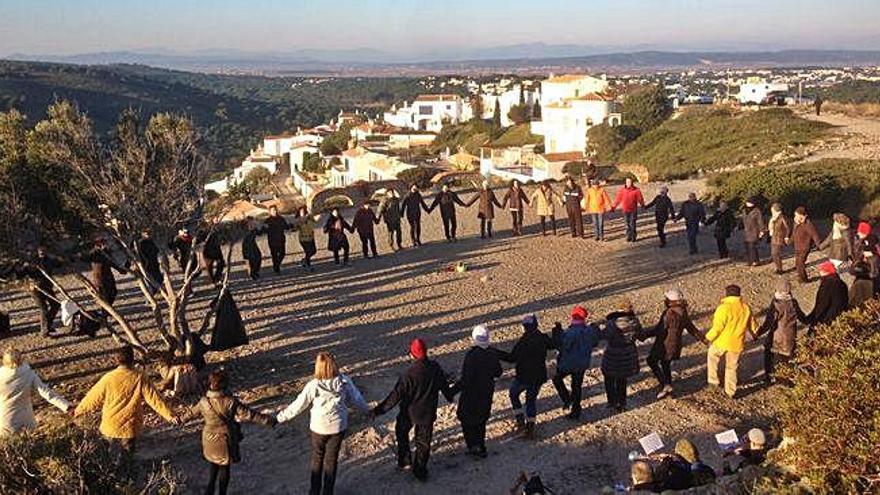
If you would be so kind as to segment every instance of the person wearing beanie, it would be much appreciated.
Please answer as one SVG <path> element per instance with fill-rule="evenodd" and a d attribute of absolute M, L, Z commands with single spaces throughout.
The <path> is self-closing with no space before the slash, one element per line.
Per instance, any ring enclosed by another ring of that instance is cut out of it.
<path fill-rule="evenodd" d="M 537 398 L 541 387 L 547 380 L 546 357 L 548 352 L 553 346 L 553 340 L 546 334 L 539 331 L 537 317 L 531 313 L 523 318 L 522 323 L 524 331 L 510 353 L 501 359 L 515 364 L 515 376 L 509 388 L 509 395 L 516 422 L 517 429 L 522 432 L 525 437 L 530 439 L 534 437 L 537 411 Z M 520 398 L 525 391 L 525 411 Z"/>
<path fill-rule="evenodd" d="M 706 220 L 705 225 L 715 225 L 713 233 L 716 241 L 718 251 L 719 259 L 726 259 L 729 255 L 729 251 L 727 245 L 727 241 L 731 236 L 736 225 L 736 219 L 732 210 L 728 209 L 728 204 L 724 201 L 720 201 L 716 210 L 711 217 Z"/>
<path fill-rule="evenodd" d="M 860 222 L 857 228 L 855 252 L 855 258 L 866 263 L 869 269 L 869 275 L 875 282 L 875 286 L 880 290 L 880 242 L 875 234 L 872 233 L 872 228 L 870 224 L 866 222 Z"/>
<path fill-rule="evenodd" d="M 756 204 L 756 200 L 751 198 L 745 202 L 744 216 L 742 220 L 743 239 L 747 264 L 754 267 L 759 266 L 760 262 L 760 256 L 758 250 L 758 241 L 765 236 L 766 224 L 762 213 L 760 209 Z"/>
<path fill-rule="evenodd" d="M 636 336 L 638 340 L 644 341 L 649 338 L 655 338 L 647 359 L 647 363 L 658 382 L 659 388 L 656 399 L 662 399 L 670 395 L 673 391 L 671 365 L 672 361 L 680 359 L 681 354 L 683 333 L 686 331 L 699 341 L 708 345 L 705 335 L 699 331 L 690 318 L 687 303 L 681 290 L 677 289 L 671 289 L 665 293 L 664 310 L 655 326 L 644 329 Z"/>
<path fill-rule="evenodd" d="M 818 266 L 820 281 L 815 298 L 814 306 L 811 312 L 805 319 L 810 326 L 810 335 L 814 330 L 815 326 L 821 324 L 830 324 L 839 315 L 849 308 L 849 292 L 846 284 L 838 275 L 834 264 L 830 261 L 825 261 Z"/>
<path fill-rule="evenodd" d="M 645 209 L 654 208 L 656 228 L 661 248 L 666 247 L 666 238 L 665 227 L 667 222 L 674 219 L 676 214 L 672 200 L 668 197 L 668 187 L 664 185 L 660 187 L 659 192 L 650 202 L 645 205 Z"/>
<path fill-rule="evenodd" d="M 460 392 L 457 410 L 457 416 L 460 421 L 468 454 L 481 458 L 487 457 L 487 450 L 485 445 L 486 425 L 490 417 L 495 385 L 495 379 L 499 377 L 503 371 L 499 361 L 499 351 L 490 348 L 490 336 L 487 327 L 483 325 L 477 325 L 472 332 L 473 345 L 465 355 L 460 377 L 452 388 L 453 393 Z"/>
<path fill-rule="evenodd" d="M 779 364 L 787 362 L 794 357 L 796 346 L 798 323 L 806 321 L 806 317 L 802 311 L 796 299 L 792 296 L 790 284 L 787 278 L 779 277 L 774 295 L 765 313 L 764 321 L 757 331 L 757 335 L 767 334 L 764 347 L 764 380 L 767 385 L 773 384 L 773 371 Z"/>
<path fill-rule="evenodd" d="M 680 457 L 690 464 L 691 468 L 692 482 L 692 487 L 701 486 L 714 483 L 717 477 L 715 471 L 701 460 L 697 447 L 687 439 L 683 439 L 678 440 L 675 446 L 674 452 Z"/>
<path fill-rule="evenodd" d="M 554 346 L 557 350 L 557 367 L 552 382 L 563 404 L 564 409 L 572 409 L 567 416 L 570 419 L 579 419 L 581 412 L 581 397 L 583 380 L 586 370 L 590 367 L 592 352 L 599 340 L 598 328 L 593 324 L 586 321 L 589 315 L 588 311 L 581 306 L 575 306 L 571 313 L 571 322 L 568 328 L 563 331 L 560 324 L 553 332 Z M 571 376 L 571 389 L 566 388 L 564 379 Z"/>
<path fill-rule="evenodd" d="M 624 300 L 617 305 L 617 309 L 606 316 L 604 328 L 601 327 L 600 338 L 607 342 L 602 358 L 601 369 L 603 375 L 608 408 L 619 413 L 626 411 L 627 385 L 628 378 L 637 374 L 640 367 L 638 353 L 634 338 L 642 329 L 641 323 L 634 313 L 631 302 Z"/>
<path fill-rule="evenodd" d="M 877 295 L 876 285 L 870 274 L 870 269 L 867 263 L 863 261 L 859 261 L 853 264 L 852 273 L 855 278 L 849 289 L 849 308 L 855 308 L 860 307 Z"/>
<path fill-rule="evenodd" d="M 730 452 L 725 454 L 725 457 L 734 455 L 740 458 L 740 462 L 735 468 L 731 468 L 727 462 L 723 468 L 723 474 L 726 476 L 740 471 L 747 466 L 760 465 L 766 460 L 766 437 L 764 432 L 758 428 L 752 428 L 747 434 L 747 444 L 737 448 Z"/>
<path fill-rule="evenodd" d="M 806 209 L 802 206 L 796 209 L 794 215 L 794 225 L 791 236 L 791 242 L 795 251 L 795 264 L 799 282 L 804 283 L 810 282 L 806 269 L 806 265 L 807 259 L 812 248 L 820 246 L 820 241 L 818 233 L 815 227 L 807 215 Z"/>
<path fill-rule="evenodd" d="M 725 358 L 725 375 L 724 392 L 729 398 L 734 398 L 736 393 L 738 380 L 737 371 L 740 357 L 743 351 L 747 332 L 755 336 L 756 326 L 751 308 L 742 300 L 740 287 L 736 285 L 730 285 L 725 288 L 725 296 L 714 313 L 711 329 L 705 335 L 710 344 L 707 354 L 707 382 L 713 386 L 720 386 L 718 374 L 718 369 L 721 359 Z"/>
<path fill-rule="evenodd" d="M 782 206 L 780 203 L 774 203 L 771 207 L 771 217 L 768 223 L 768 229 L 771 251 L 771 258 L 775 266 L 777 274 L 783 274 L 783 264 L 782 259 L 784 248 L 790 241 L 791 226 L 788 220 L 783 213 Z"/>
<path fill-rule="evenodd" d="M 372 413 L 376 416 L 382 415 L 399 405 L 399 410 L 395 424 L 398 464 L 400 468 L 412 468 L 413 475 L 420 481 L 426 480 L 428 474 L 427 467 L 430 455 L 430 449 L 434 423 L 436 419 L 439 398 L 438 394 L 442 393 L 449 403 L 453 402 L 454 394 L 449 384 L 449 378 L 439 364 L 427 358 L 427 345 L 420 339 L 414 339 L 410 346 L 410 354 L 414 361 L 407 371 L 398 380 L 394 388 L 385 399 L 373 408 Z M 414 429 L 415 454 L 411 452 L 409 434 Z"/>
<path fill-rule="evenodd" d="M 626 226 L 626 238 L 628 242 L 635 243 L 637 239 L 637 227 L 636 222 L 638 215 L 638 206 L 645 208 L 645 203 L 641 190 L 634 185 L 634 180 L 630 177 L 626 177 L 624 185 L 617 193 L 613 204 L 611 208 L 612 213 L 619 205 L 624 214 Z"/>
<path fill-rule="evenodd" d="M 849 228 L 850 224 L 850 220 L 844 213 L 835 213 L 833 216 L 832 231 L 819 246 L 819 249 L 827 252 L 829 260 L 834 264 L 835 269 L 839 270 L 853 259 L 853 246 Z"/>

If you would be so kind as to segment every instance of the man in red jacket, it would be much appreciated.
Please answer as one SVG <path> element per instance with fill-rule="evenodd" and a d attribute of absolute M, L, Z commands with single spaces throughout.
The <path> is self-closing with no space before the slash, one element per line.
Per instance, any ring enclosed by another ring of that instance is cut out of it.
<path fill-rule="evenodd" d="M 636 242 L 636 221 L 638 213 L 638 206 L 645 207 L 644 199 L 641 190 L 635 187 L 631 178 L 626 178 L 624 187 L 617 192 L 614 203 L 611 210 L 613 212 L 619 205 L 624 214 L 626 223 L 626 233 L 627 241 L 632 243 Z"/>

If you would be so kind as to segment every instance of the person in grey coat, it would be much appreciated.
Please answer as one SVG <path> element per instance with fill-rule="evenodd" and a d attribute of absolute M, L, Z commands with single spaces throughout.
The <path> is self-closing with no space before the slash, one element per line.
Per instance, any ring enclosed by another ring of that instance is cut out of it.
<path fill-rule="evenodd" d="M 699 227 L 701 222 L 705 224 L 706 220 L 706 211 L 704 206 L 697 198 L 696 193 L 690 192 L 687 199 L 681 206 L 678 213 L 675 218 L 676 222 L 681 219 L 685 219 L 686 233 L 689 249 L 689 254 L 693 255 L 698 252 L 697 241 L 699 231 Z"/>
<path fill-rule="evenodd" d="M 742 222 L 743 238 L 747 264 L 751 266 L 758 266 L 760 263 L 760 257 L 758 251 L 758 241 L 765 236 L 766 224 L 760 209 L 756 204 L 755 199 L 751 198 L 745 202 L 744 216 Z"/>
<path fill-rule="evenodd" d="M 768 386 L 774 382 L 773 374 L 774 370 L 779 364 L 787 362 L 794 357 L 796 346 L 798 324 L 805 322 L 805 315 L 802 311 L 797 301 L 791 294 L 790 282 L 785 278 L 780 278 L 777 283 L 775 292 L 772 300 L 766 311 L 764 321 L 757 331 L 757 335 L 767 334 L 764 350 L 764 366 L 765 372 L 764 379 Z"/>

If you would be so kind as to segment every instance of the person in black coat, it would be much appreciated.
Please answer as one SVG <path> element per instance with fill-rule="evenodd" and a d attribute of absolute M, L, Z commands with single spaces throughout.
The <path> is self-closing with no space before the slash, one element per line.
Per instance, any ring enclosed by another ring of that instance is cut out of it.
<path fill-rule="evenodd" d="M 421 214 L 422 210 L 428 211 L 429 209 L 422 196 L 416 184 L 412 184 L 409 193 L 403 199 L 401 206 L 401 216 L 405 216 L 410 226 L 410 235 L 414 246 L 421 246 Z"/>
<path fill-rule="evenodd" d="M 115 278 L 113 274 L 114 270 L 122 274 L 128 273 L 127 269 L 117 264 L 114 259 L 112 254 L 103 237 L 99 237 L 95 241 L 93 249 L 87 254 L 87 260 L 90 264 L 91 268 L 92 283 L 97 290 L 100 297 L 106 302 L 112 306 L 118 294 Z"/>
<path fill-rule="evenodd" d="M 349 244 L 346 231 L 353 232 L 353 227 L 342 217 L 338 208 L 333 208 L 330 215 L 328 217 L 323 230 L 328 236 L 328 250 L 333 251 L 334 261 L 336 265 L 340 264 L 340 251 L 344 252 L 342 262 L 346 267 L 349 263 Z"/>
<path fill-rule="evenodd" d="M 203 243 L 202 250 L 202 264 L 206 274 L 214 284 L 218 284 L 222 281 L 226 265 L 222 250 L 222 240 L 220 235 L 216 230 L 212 229 L 207 232 L 202 233 L 199 237 Z"/>
<path fill-rule="evenodd" d="M 258 245 L 256 238 L 259 232 L 253 218 L 249 217 L 245 221 L 245 233 L 241 247 L 243 259 L 247 262 L 247 274 L 253 281 L 259 278 L 262 260 L 262 253 Z"/>
<path fill-rule="evenodd" d="M 369 258 L 370 249 L 372 252 L 372 257 L 378 257 L 374 231 L 374 225 L 379 224 L 379 219 L 375 214 L 370 205 L 369 201 L 365 201 L 362 206 L 356 213 L 352 223 L 354 228 L 358 233 L 362 248 L 364 258 Z"/>
<path fill-rule="evenodd" d="M 638 373 L 639 369 L 639 361 L 637 348 L 634 339 L 635 335 L 641 331 L 641 325 L 633 311 L 631 303 L 625 301 L 620 304 L 618 310 L 607 315 L 604 327 L 599 337 L 607 342 L 602 361 L 601 368 L 604 378 L 608 407 L 618 412 L 623 412 L 626 408 L 627 386 L 628 378 Z"/>
<path fill-rule="evenodd" d="M 15 275 L 19 278 L 26 278 L 30 284 L 30 294 L 40 313 L 40 323 L 41 335 L 46 336 L 52 335 L 54 331 L 54 320 L 60 308 L 57 298 L 54 285 L 41 271 L 45 271 L 50 277 L 62 264 L 60 259 L 48 254 L 43 246 L 39 246 L 33 259 L 15 269 Z"/>
<path fill-rule="evenodd" d="M 383 220 L 386 226 L 388 237 L 389 247 L 394 251 L 396 242 L 396 250 L 402 250 L 401 213 L 401 202 L 398 194 L 396 190 L 389 188 L 386 192 L 386 196 L 379 208 L 377 216 Z"/>
<path fill-rule="evenodd" d="M 286 232 L 290 227 L 285 218 L 278 213 L 277 207 L 273 205 L 269 208 L 270 215 L 265 221 L 264 229 L 267 235 L 267 242 L 269 249 L 274 273 L 279 274 L 286 252 Z"/>
<path fill-rule="evenodd" d="M 552 337 L 539 331 L 536 315 L 531 314 L 524 317 L 522 323 L 524 328 L 524 332 L 509 354 L 502 355 L 501 359 L 505 361 L 515 363 L 515 377 L 509 388 L 509 396 L 515 417 L 517 428 L 522 431 L 526 438 L 534 437 L 537 409 L 537 398 L 541 387 L 548 379 L 546 364 L 547 352 L 554 347 Z M 525 410 L 524 414 L 520 396 L 524 391 L 526 395 Z"/>
<path fill-rule="evenodd" d="M 427 347 L 421 339 L 414 339 L 410 346 L 410 354 L 414 362 L 403 376 L 399 378 L 394 388 L 384 400 L 374 407 L 372 412 L 374 416 L 380 416 L 399 405 L 399 412 L 396 419 L 395 430 L 398 452 L 398 467 L 403 468 L 412 466 L 414 477 L 423 481 L 428 477 L 427 465 L 429 460 L 433 426 L 436 419 L 439 398 L 438 394 L 442 393 L 449 403 L 453 402 L 454 394 L 449 385 L 449 378 L 439 364 L 427 358 Z M 411 453 L 409 435 L 415 427 L 415 456 Z"/>
<path fill-rule="evenodd" d="M 846 283 L 840 279 L 833 264 L 829 261 L 825 261 L 818 266 L 821 278 L 813 309 L 806 319 L 810 326 L 810 334 L 816 325 L 832 323 L 839 315 L 848 309 L 848 289 Z"/>
<path fill-rule="evenodd" d="M 583 190 L 575 181 L 573 177 L 568 176 L 564 187 L 562 195 L 568 217 L 571 236 L 580 238 L 583 237 L 583 219 L 581 202 L 584 196 Z"/>
<path fill-rule="evenodd" d="M 148 288 L 152 294 L 155 294 L 164 280 L 164 276 L 160 267 L 159 256 L 159 249 L 152 237 L 150 229 L 144 229 L 141 234 L 141 238 L 137 242 L 137 252 L 141 266 L 142 266 L 148 278 Z"/>
<path fill-rule="evenodd" d="M 729 251 L 727 245 L 727 241 L 731 236 L 736 225 L 736 219 L 733 211 L 729 209 L 726 201 L 720 201 L 717 209 L 712 216 L 705 221 L 706 226 L 715 224 L 714 235 L 717 244 L 719 259 L 725 259 L 729 257 Z"/>
<path fill-rule="evenodd" d="M 174 257 L 181 271 L 185 272 L 190 262 L 194 262 L 194 253 L 192 249 L 193 243 L 193 239 L 188 230 L 186 229 L 180 229 L 174 239 L 169 244 L 169 249 L 171 249 Z"/>
<path fill-rule="evenodd" d="M 430 213 L 433 209 L 439 205 L 445 236 L 448 242 L 456 242 L 456 236 L 457 222 L 456 215 L 456 204 L 462 206 L 468 206 L 459 197 L 455 192 L 451 191 L 448 184 L 444 184 L 427 211 Z"/>
<path fill-rule="evenodd" d="M 474 345 L 465 355 L 460 378 L 452 389 L 453 393 L 461 392 L 457 410 L 457 416 L 461 424 L 468 454 L 482 458 L 488 456 L 485 444 L 486 426 L 491 414 L 491 409 L 495 386 L 495 379 L 501 375 L 502 369 L 499 360 L 499 351 L 489 347 L 490 339 L 488 329 L 481 324 L 473 328 L 472 337 Z"/>
<path fill-rule="evenodd" d="M 706 223 L 706 214 L 704 206 L 697 198 L 696 193 L 692 192 L 688 194 L 688 198 L 681 206 L 678 214 L 675 218 L 676 222 L 681 219 L 685 219 L 686 233 L 689 249 L 689 254 L 693 255 L 698 252 L 698 245 L 697 241 L 699 232 L 700 223 Z"/>
<path fill-rule="evenodd" d="M 656 227 L 661 248 L 666 246 L 666 238 L 665 227 L 667 222 L 675 217 L 675 211 L 673 203 L 668 194 L 668 186 L 661 186 L 658 195 L 647 204 L 645 206 L 645 210 L 654 207 Z"/>

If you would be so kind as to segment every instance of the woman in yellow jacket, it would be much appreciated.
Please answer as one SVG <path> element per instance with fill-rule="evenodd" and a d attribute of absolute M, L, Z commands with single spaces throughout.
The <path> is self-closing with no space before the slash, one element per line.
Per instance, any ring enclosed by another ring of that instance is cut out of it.
<path fill-rule="evenodd" d="M 549 217 L 551 224 L 553 235 L 557 236 L 557 229 L 555 217 L 555 206 L 554 201 L 558 201 L 560 205 L 564 205 L 560 198 L 552 188 L 548 180 L 540 183 L 540 185 L 530 196 L 530 202 L 539 217 L 541 225 L 542 235 L 546 236 L 546 219 Z"/>
<path fill-rule="evenodd" d="M 710 385 L 720 386 L 718 375 L 718 368 L 721 358 L 725 357 L 725 376 L 724 391 L 730 398 L 734 398 L 737 387 L 737 372 L 739 360 L 745 346 L 746 332 L 751 333 L 753 340 L 756 336 L 757 326 L 751 308 L 742 301 L 740 286 L 730 285 L 725 288 L 725 296 L 714 313 L 712 327 L 706 334 L 706 338 L 710 343 L 707 358 L 707 380 Z"/>
<path fill-rule="evenodd" d="M 604 187 L 602 187 L 597 179 L 587 179 L 588 185 L 585 191 L 583 202 L 583 210 L 592 217 L 595 241 L 604 241 L 604 215 L 611 209 L 612 203 L 611 199 Z"/>

